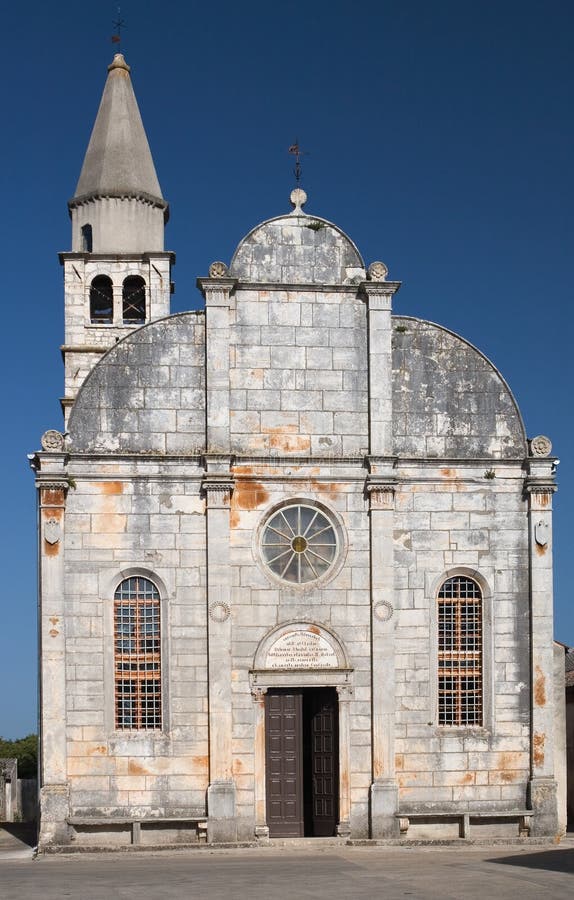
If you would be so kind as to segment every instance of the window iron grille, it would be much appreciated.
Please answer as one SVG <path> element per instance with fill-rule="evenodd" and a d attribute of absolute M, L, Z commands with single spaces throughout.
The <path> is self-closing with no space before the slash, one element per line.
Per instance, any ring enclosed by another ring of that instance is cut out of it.
<path fill-rule="evenodd" d="M 482 726 L 483 709 L 482 698 L 482 652 L 483 648 L 482 625 L 482 593 L 478 583 L 468 577 L 456 576 L 446 580 L 440 588 L 438 596 L 438 720 L 440 725 L 461 726 Z"/>
<path fill-rule="evenodd" d="M 157 729 L 162 727 L 161 702 L 161 656 L 160 597 L 156 586 L 148 579 L 141 577 L 132 577 L 123 581 L 116 590 L 114 600 L 115 700 L 115 724 L 118 729 Z"/>

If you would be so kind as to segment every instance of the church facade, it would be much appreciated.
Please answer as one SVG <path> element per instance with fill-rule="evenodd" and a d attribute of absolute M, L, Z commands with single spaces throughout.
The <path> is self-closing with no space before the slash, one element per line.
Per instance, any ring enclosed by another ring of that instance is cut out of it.
<path fill-rule="evenodd" d="M 380 261 L 366 266 L 355 244 L 337 225 L 305 212 L 306 194 L 298 187 L 291 195 L 291 210 L 257 226 L 241 240 L 230 262 L 214 262 L 197 283 L 205 301 L 202 310 L 170 315 L 172 253 L 164 250 L 163 234 L 168 215 L 123 56 L 114 57 L 71 208 L 72 250 L 61 254 L 65 287 L 65 430 L 47 432 L 32 460 L 38 493 L 41 633 L 41 844 L 229 842 L 308 836 L 388 839 L 511 834 L 556 835 L 558 827 L 553 735 L 552 514 L 555 463 L 547 437 L 527 438 L 518 407 L 501 374 L 476 348 L 447 328 L 391 310 L 399 285 Z"/>

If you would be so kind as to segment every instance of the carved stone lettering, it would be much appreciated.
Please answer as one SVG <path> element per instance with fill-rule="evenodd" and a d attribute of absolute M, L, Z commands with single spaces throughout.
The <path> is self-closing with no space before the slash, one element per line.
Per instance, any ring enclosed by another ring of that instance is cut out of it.
<path fill-rule="evenodd" d="M 338 668 L 337 654 L 329 642 L 322 636 L 309 631 L 298 630 L 286 633 L 277 639 L 267 652 L 266 663 L 266 669 L 301 669 Z"/>

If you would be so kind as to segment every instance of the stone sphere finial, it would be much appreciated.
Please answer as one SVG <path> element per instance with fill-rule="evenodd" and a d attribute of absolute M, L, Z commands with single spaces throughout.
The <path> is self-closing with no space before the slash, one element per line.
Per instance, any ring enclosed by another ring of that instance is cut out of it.
<path fill-rule="evenodd" d="M 369 265 L 368 270 L 368 275 L 371 281 L 385 281 L 386 277 L 388 274 L 388 267 L 384 263 L 379 261 L 375 261 Z"/>
<path fill-rule="evenodd" d="M 228 269 L 227 265 L 223 262 L 219 261 L 214 261 L 209 267 L 209 278 L 221 278 L 225 277 L 228 273 Z"/>
<path fill-rule="evenodd" d="M 299 188 L 295 188 L 290 195 L 290 201 L 293 207 L 295 212 L 299 211 L 304 206 L 307 201 L 307 194 L 303 189 Z"/>
<path fill-rule="evenodd" d="M 552 445 L 550 440 L 547 436 L 539 435 L 530 440 L 530 445 L 531 455 L 535 457 L 548 457 L 552 450 Z"/>

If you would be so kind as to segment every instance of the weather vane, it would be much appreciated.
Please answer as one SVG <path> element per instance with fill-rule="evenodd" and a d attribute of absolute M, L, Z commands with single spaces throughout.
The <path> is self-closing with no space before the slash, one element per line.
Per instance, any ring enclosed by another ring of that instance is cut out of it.
<path fill-rule="evenodd" d="M 307 155 L 305 152 L 301 151 L 297 137 L 295 141 L 289 148 L 288 152 L 295 156 L 295 166 L 293 171 L 294 173 L 297 187 L 299 187 L 302 173 L 301 156 Z"/>
<path fill-rule="evenodd" d="M 111 39 L 113 44 L 118 44 L 118 49 L 121 53 L 121 31 L 124 26 L 125 28 L 125 20 L 122 19 L 121 14 L 121 9 L 118 5 L 117 15 L 117 19 L 112 23 L 114 25 L 115 31 Z"/>

